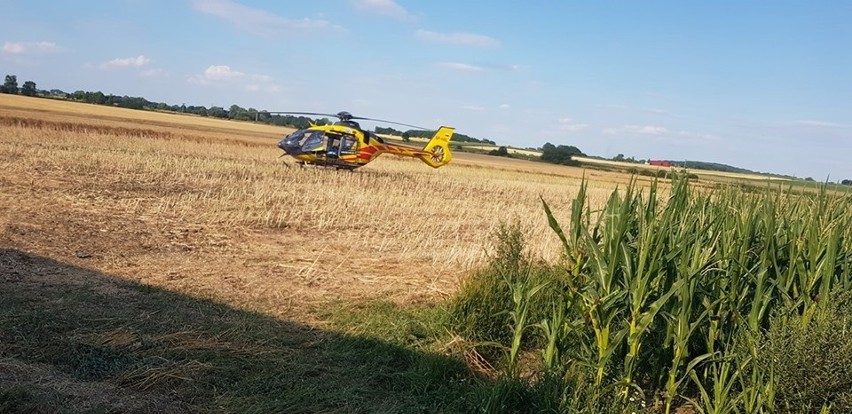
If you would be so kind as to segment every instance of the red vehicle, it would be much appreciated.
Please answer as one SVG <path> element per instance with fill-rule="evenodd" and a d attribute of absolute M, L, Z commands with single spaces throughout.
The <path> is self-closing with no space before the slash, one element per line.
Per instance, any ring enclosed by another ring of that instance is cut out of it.
<path fill-rule="evenodd" d="M 672 166 L 672 162 L 665 160 L 649 160 L 648 164 L 653 166 L 670 167 Z"/>

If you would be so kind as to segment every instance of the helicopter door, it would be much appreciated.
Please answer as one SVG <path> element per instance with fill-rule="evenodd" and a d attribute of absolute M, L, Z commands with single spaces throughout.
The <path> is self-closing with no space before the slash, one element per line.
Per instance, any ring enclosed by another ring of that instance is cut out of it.
<path fill-rule="evenodd" d="M 339 135 L 326 134 L 327 139 L 326 152 L 326 157 L 333 159 L 339 158 L 340 154 L 340 148 L 341 140 Z"/>

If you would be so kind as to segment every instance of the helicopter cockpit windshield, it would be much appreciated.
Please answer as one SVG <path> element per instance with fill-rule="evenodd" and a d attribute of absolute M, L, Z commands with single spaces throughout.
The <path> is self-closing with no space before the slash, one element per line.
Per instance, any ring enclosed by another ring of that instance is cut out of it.
<path fill-rule="evenodd" d="M 278 144 L 279 148 L 283 149 L 286 153 L 291 154 L 313 152 L 323 150 L 325 143 L 325 135 L 323 131 L 319 131 L 307 129 L 299 130 L 283 138 Z"/>
<path fill-rule="evenodd" d="M 319 156 L 326 156 L 337 158 L 342 156 L 356 153 L 358 149 L 357 137 L 349 133 L 330 133 L 319 130 L 303 129 L 295 132 L 283 138 L 277 145 L 287 153 L 292 155 L 313 153 Z"/>

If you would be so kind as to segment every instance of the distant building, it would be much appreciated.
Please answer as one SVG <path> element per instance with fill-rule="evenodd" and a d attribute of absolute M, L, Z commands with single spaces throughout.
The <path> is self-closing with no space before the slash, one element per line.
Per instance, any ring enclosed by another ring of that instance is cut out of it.
<path fill-rule="evenodd" d="M 648 165 L 666 167 L 671 167 L 672 163 L 670 161 L 664 160 L 649 160 L 647 163 Z"/>

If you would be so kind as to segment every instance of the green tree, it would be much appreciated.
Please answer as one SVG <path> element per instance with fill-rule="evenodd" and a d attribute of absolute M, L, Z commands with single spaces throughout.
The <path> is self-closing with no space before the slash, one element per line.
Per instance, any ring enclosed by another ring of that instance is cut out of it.
<path fill-rule="evenodd" d="M 208 114 L 210 117 L 221 118 L 226 118 L 228 115 L 227 111 L 222 107 L 217 106 L 213 106 L 208 109 Z"/>
<path fill-rule="evenodd" d="M 571 159 L 574 156 L 582 156 L 586 155 L 576 147 L 563 145 L 556 146 L 548 142 L 542 146 L 542 151 L 541 160 L 550 163 L 568 165 L 574 165 L 577 163 Z"/>
<path fill-rule="evenodd" d="M 0 88 L 0 93 L 13 94 L 18 94 L 18 86 L 17 79 L 16 75 L 6 75 L 4 84 Z"/>
<path fill-rule="evenodd" d="M 84 97 L 84 101 L 88 103 L 97 104 L 105 104 L 108 98 L 100 91 L 95 92 L 85 92 Z"/>
<path fill-rule="evenodd" d="M 36 83 L 32 81 L 25 81 L 20 91 L 22 95 L 29 96 L 34 96 L 37 94 L 37 90 Z"/>

